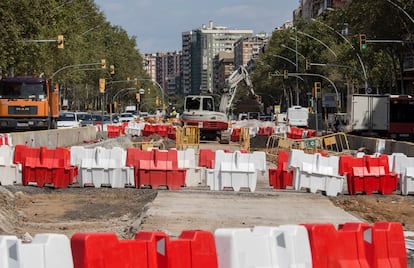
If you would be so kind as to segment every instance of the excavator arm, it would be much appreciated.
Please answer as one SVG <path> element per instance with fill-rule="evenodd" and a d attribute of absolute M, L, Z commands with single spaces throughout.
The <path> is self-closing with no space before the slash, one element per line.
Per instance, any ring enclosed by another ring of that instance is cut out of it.
<path fill-rule="evenodd" d="M 252 96 L 257 97 L 254 91 L 252 83 L 248 72 L 244 66 L 241 66 L 231 74 L 226 80 L 226 87 L 224 88 L 220 103 L 219 110 L 221 112 L 228 114 L 237 91 L 238 84 L 242 81 L 244 81 L 245 85 L 248 87 L 249 91 Z"/>

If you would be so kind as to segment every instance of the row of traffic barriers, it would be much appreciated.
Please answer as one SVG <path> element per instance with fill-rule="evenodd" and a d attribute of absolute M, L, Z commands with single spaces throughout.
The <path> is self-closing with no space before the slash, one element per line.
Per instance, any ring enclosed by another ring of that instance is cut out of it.
<path fill-rule="evenodd" d="M 126 150 L 119 147 L 108 149 L 101 147 L 72 146 L 71 149 L 59 147 L 55 149 L 50 149 L 46 147 L 34 148 L 23 145 L 18 145 L 14 148 L 9 146 L 0 146 L 0 158 L 7 162 L 4 166 L 0 166 L 0 171 L 3 175 L 0 179 L 1 185 L 21 184 L 25 186 L 30 185 L 35 185 L 39 187 L 48 186 L 56 188 L 66 188 L 70 185 L 84 187 L 107 187 L 118 188 L 131 187 L 140 188 L 147 187 L 154 188 L 165 187 L 171 190 L 178 190 L 182 187 L 209 186 L 211 190 L 222 190 L 230 188 L 236 191 L 243 189 L 255 190 L 258 173 L 264 174 L 266 170 L 266 161 L 264 152 L 249 153 L 245 151 L 230 152 L 221 150 L 215 151 L 202 150 L 197 158 L 195 148 L 189 148 L 179 151 L 175 149 L 165 150 L 154 149 L 150 150 L 142 150 L 138 148 L 130 148 Z"/>
<path fill-rule="evenodd" d="M 58 188 L 65 188 L 73 184 L 83 187 L 88 186 L 100 187 L 104 186 L 117 188 L 130 187 L 146 187 L 157 188 L 162 186 L 176 190 L 186 186 L 207 186 L 214 190 L 232 189 L 236 191 L 247 189 L 255 192 L 258 174 L 264 175 L 267 170 L 265 153 L 244 151 L 228 152 L 221 150 L 216 151 L 201 149 L 196 158 L 196 152 L 192 147 L 185 150 L 161 150 L 155 149 L 147 151 L 136 148 L 123 149 L 118 147 L 107 149 L 102 147 L 88 148 L 74 145 L 71 149 L 63 148 L 50 149 L 46 147 L 34 148 L 18 144 L 14 148 L 9 146 L 0 146 L 0 159 L 4 160 L 0 168 L 3 175 L 0 179 L 2 186 L 17 183 L 25 185 L 34 184 L 40 187 L 48 185 Z M 392 194 L 397 188 L 404 196 L 414 192 L 414 158 L 400 154 L 386 155 L 330 156 L 319 153 L 311 154 L 292 148 L 290 152 L 280 151 L 276 169 L 269 169 L 269 185 L 276 189 L 291 187 L 297 190 L 308 189 L 312 192 L 323 191 L 329 196 L 337 196 L 347 188 L 349 194 L 370 193 Z"/>
<path fill-rule="evenodd" d="M 205 267 L 212 268 L 271 267 L 316 267 L 321 268 L 342 267 L 407 268 L 407 257 L 403 229 L 400 223 L 392 222 L 378 222 L 371 225 L 365 223 L 351 222 L 340 225 L 338 229 L 332 224 L 313 224 L 270 226 L 259 226 L 252 228 L 219 228 L 214 232 L 199 230 L 184 230 L 178 238 L 173 239 L 163 232 L 155 231 L 139 231 L 132 240 L 119 240 L 115 233 L 75 233 L 70 240 L 62 234 L 37 234 L 31 242 L 23 242 L 14 236 L 0 236 L 0 267 L 5 268 L 20 267 L 43 268 L 110 268 L 114 267 L 193 268 Z"/>
<path fill-rule="evenodd" d="M 335 196 L 347 190 L 348 194 L 353 195 L 362 193 L 370 195 L 374 192 L 385 194 L 392 194 L 398 189 L 403 196 L 414 192 L 414 158 L 400 153 L 396 153 L 391 155 L 371 155 L 359 154 L 356 156 L 345 155 L 337 156 L 333 155 L 329 156 L 318 153 L 314 154 L 308 154 L 301 150 L 292 149 L 290 152 L 286 151 L 279 151 L 277 162 L 277 168 L 273 168 L 269 169 L 269 185 L 276 189 L 285 189 L 292 186 L 295 190 L 308 189 L 314 193 L 318 191 L 324 192 L 329 196 Z"/>
<path fill-rule="evenodd" d="M 116 138 L 122 135 L 128 134 L 134 136 L 146 136 L 144 137 L 150 136 L 156 134 L 162 137 L 171 139 L 176 140 L 176 133 L 175 126 L 162 124 L 153 124 L 138 122 L 140 123 L 134 122 L 125 122 L 121 124 L 110 124 L 106 125 L 106 130 L 108 134 L 108 138 Z"/>

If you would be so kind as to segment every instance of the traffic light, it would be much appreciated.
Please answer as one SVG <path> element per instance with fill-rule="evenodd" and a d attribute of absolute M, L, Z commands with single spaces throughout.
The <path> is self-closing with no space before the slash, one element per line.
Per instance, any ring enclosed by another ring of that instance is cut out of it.
<path fill-rule="evenodd" d="M 110 74 L 113 75 L 115 74 L 115 69 L 114 65 L 110 65 Z"/>
<path fill-rule="evenodd" d="M 314 82 L 313 94 L 312 94 L 314 98 L 320 98 L 321 96 L 321 82 Z"/>
<path fill-rule="evenodd" d="M 288 70 L 285 69 L 283 72 L 283 75 L 284 79 L 288 79 Z"/>
<path fill-rule="evenodd" d="M 107 67 L 106 63 L 106 59 L 101 59 L 101 69 L 106 69 Z"/>
<path fill-rule="evenodd" d="M 310 59 L 306 59 L 306 66 L 305 64 L 306 68 L 307 71 L 311 69 L 311 63 Z"/>
<path fill-rule="evenodd" d="M 148 88 L 148 94 L 151 94 L 150 88 Z"/>
<path fill-rule="evenodd" d="M 99 81 L 99 91 L 100 93 L 104 93 L 105 91 L 105 84 L 106 82 L 104 78 L 100 78 Z"/>
<path fill-rule="evenodd" d="M 134 78 L 134 85 L 137 86 L 138 84 L 138 79 L 136 78 Z"/>
<path fill-rule="evenodd" d="M 367 45 L 366 40 L 366 34 L 361 34 L 359 35 L 360 39 L 360 49 L 366 49 Z"/>
<path fill-rule="evenodd" d="M 57 48 L 62 49 L 64 48 L 64 36 L 62 35 L 58 35 L 57 40 Z"/>
<path fill-rule="evenodd" d="M 136 93 L 136 98 L 137 102 L 140 102 L 140 93 Z"/>

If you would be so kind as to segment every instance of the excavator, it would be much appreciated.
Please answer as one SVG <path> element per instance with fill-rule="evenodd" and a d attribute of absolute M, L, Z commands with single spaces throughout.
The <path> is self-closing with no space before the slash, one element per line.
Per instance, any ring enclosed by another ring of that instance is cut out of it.
<path fill-rule="evenodd" d="M 211 93 L 207 95 L 189 95 L 185 97 L 184 110 L 182 116 L 182 121 L 184 125 L 197 126 L 200 128 L 200 133 L 202 138 L 211 139 L 219 138 L 221 143 L 228 144 L 230 140 L 229 123 L 229 116 L 239 83 L 243 80 L 247 87 L 251 96 L 255 101 L 255 108 L 259 107 L 260 103 L 258 102 L 259 96 L 254 92 L 252 83 L 248 72 L 244 66 L 241 66 L 231 74 L 226 80 L 226 85 L 221 94 L 220 104 L 218 110 L 215 109 L 215 99 Z"/>

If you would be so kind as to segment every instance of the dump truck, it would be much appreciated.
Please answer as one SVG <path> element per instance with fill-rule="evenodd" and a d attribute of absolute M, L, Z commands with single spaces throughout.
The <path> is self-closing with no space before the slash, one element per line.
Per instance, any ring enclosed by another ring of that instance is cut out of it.
<path fill-rule="evenodd" d="M 8 77 L 0 79 L 0 132 L 22 131 L 35 130 L 56 129 L 57 125 L 57 119 L 59 115 L 59 94 L 58 85 L 52 86 L 52 81 L 42 77 L 25 77 Z"/>

